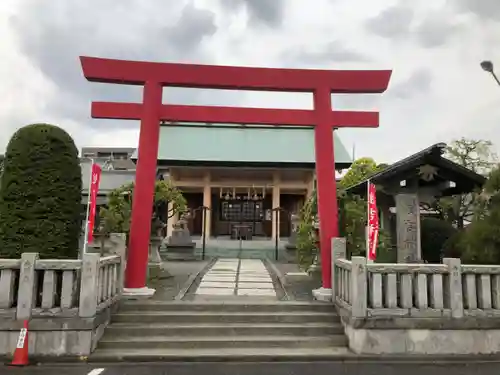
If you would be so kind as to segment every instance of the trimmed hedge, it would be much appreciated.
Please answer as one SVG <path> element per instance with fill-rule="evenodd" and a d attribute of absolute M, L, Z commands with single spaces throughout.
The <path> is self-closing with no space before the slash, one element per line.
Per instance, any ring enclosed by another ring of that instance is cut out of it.
<path fill-rule="evenodd" d="M 74 258 L 78 256 L 79 239 L 81 231 L 82 209 L 81 199 L 82 181 L 78 151 L 73 140 L 67 132 L 57 126 L 46 124 L 33 124 L 22 128 L 15 133 L 8 144 L 5 156 L 3 177 L 0 182 L 0 258 L 19 258 L 23 252 L 38 252 L 42 258 Z"/>

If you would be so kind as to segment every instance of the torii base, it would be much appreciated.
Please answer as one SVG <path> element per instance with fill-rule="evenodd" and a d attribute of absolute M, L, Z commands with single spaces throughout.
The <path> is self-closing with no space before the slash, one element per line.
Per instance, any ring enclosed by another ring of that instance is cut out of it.
<path fill-rule="evenodd" d="M 312 293 L 315 299 L 319 301 L 326 302 L 331 302 L 333 294 L 332 289 L 328 288 L 325 288 L 321 287 L 321 288 L 313 290 Z"/>
<path fill-rule="evenodd" d="M 156 290 L 152 288 L 146 287 L 142 287 L 144 288 L 124 288 L 123 292 L 122 294 L 123 298 L 131 300 L 137 300 L 148 299 L 154 296 Z"/>

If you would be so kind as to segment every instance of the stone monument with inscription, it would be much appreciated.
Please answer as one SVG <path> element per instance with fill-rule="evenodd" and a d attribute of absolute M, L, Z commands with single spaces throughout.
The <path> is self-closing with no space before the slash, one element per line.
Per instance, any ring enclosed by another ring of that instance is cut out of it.
<path fill-rule="evenodd" d="M 418 262 L 421 258 L 420 229 L 420 207 L 418 194 L 401 193 L 396 195 L 395 199 L 397 219 L 397 227 L 396 231 L 397 239 L 397 263 L 413 263 Z"/>

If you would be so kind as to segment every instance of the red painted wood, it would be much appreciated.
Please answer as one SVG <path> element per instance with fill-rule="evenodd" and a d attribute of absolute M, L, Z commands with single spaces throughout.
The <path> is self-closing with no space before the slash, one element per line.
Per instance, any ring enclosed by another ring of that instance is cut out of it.
<path fill-rule="evenodd" d="M 391 74 L 390 70 L 373 71 L 351 70 L 333 70 L 287 69 L 243 67 L 150 62 L 107 59 L 91 57 L 80 57 L 83 70 L 86 79 L 93 82 L 140 85 L 148 81 L 153 81 L 173 87 L 215 88 L 220 89 L 273 91 L 294 91 L 311 92 L 321 86 L 329 87 L 332 93 L 381 93 L 386 91 Z"/>
<path fill-rule="evenodd" d="M 338 235 L 338 213 L 334 164 L 334 145 L 331 128 L 350 127 L 379 127 L 379 112 L 331 111 L 331 93 L 381 93 L 386 91 L 392 71 L 348 71 L 258 68 L 143 62 L 81 57 L 82 69 L 88 81 L 121 84 L 145 85 L 143 104 L 96 102 L 92 104 L 92 116 L 96 118 L 141 119 L 139 150 L 130 237 L 126 285 L 130 288 L 145 287 L 154 185 L 158 152 L 159 126 L 161 120 L 183 122 L 263 124 L 268 125 L 310 125 L 315 127 L 315 140 L 318 206 L 320 221 L 320 244 L 323 286 L 331 289 L 331 239 Z M 213 88 L 217 89 L 312 92 L 314 96 L 314 110 L 297 110 L 170 105 L 163 105 L 161 101 L 161 88 L 168 85 L 178 87 Z"/>
<path fill-rule="evenodd" d="M 304 110 L 230 107 L 210 106 L 170 105 L 161 105 L 160 119 L 166 121 L 187 122 L 245 124 L 314 126 L 316 113 L 312 110 Z M 91 112 L 93 118 L 132 120 L 137 120 L 141 118 L 142 112 L 142 104 L 136 103 L 102 102 L 93 102 Z M 349 111 L 332 111 L 324 114 L 328 119 L 329 125 L 336 128 L 347 127 L 379 127 L 379 112 Z"/>
<path fill-rule="evenodd" d="M 160 127 L 159 128 L 160 107 L 162 100 L 162 86 L 155 82 L 148 82 L 144 87 L 144 96 L 143 113 L 141 120 L 135 183 L 132 206 L 131 223 L 129 238 L 129 248 L 125 284 L 125 288 L 141 288 L 146 285 L 151 227 L 151 221 L 153 209 L 155 183 L 156 177 Z"/>

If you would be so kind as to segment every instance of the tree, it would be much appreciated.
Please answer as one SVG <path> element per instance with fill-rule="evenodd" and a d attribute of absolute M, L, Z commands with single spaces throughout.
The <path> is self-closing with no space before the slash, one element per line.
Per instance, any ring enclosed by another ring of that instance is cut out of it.
<path fill-rule="evenodd" d="M 477 196 L 476 210 L 471 224 L 465 228 L 457 238 L 453 238 L 454 242 L 453 244 L 460 254 L 462 261 L 466 263 L 493 264 L 500 264 L 500 167 L 498 167 L 490 173 L 489 178 L 484 187 L 484 193 Z M 448 249 L 451 249 L 449 244 Z"/>
<path fill-rule="evenodd" d="M 126 233 L 128 239 L 128 234 L 130 230 L 130 224 L 132 208 L 132 200 L 134 189 L 134 183 L 128 183 L 116 189 L 109 193 L 107 206 L 100 209 L 101 225 L 100 234 L 105 235 L 115 232 L 118 233 Z M 176 214 L 186 211 L 186 201 L 179 190 L 168 181 L 156 181 L 155 186 L 154 204 L 152 220 L 164 223 Z M 156 229 L 152 224 L 152 232 Z"/>
<path fill-rule="evenodd" d="M 23 252 L 38 252 L 42 258 L 68 258 L 77 257 L 79 249 L 79 237 L 81 226 L 81 198 L 82 182 L 81 169 L 78 157 L 78 151 L 71 136 L 58 126 L 46 124 L 33 124 L 19 129 L 13 136 L 8 144 L 3 165 L 4 169 L 0 184 L 0 257 L 19 258 Z"/>
<path fill-rule="evenodd" d="M 387 164 L 383 164 L 377 165 L 375 161 L 371 158 L 360 158 L 354 162 L 349 170 L 341 180 L 338 187 L 339 223 L 340 235 L 346 238 L 346 244 L 348 256 L 355 255 L 363 255 L 366 250 L 366 236 L 365 232 L 367 217 L 367 205 L 365 200 L 358 196 L 346 193 L 345 188 L 355 185 L 365 180 L 388 166 Z M 317 196 L 315 190 L 312 195 L 303 207 L 300 213 L 300 222 L 297 237 L 297 249 L 298 263 L 304 269 L 308 269 L 318 254 L 319 250 L 317 244 L 317 239 L 315 233 L 317 221 Z M 382 254 L 386 252 L 390 249 L 390 239 L 383 230 L 380 230 L 378 248 Z"/>
<path fill-rule="evenodd" d="M 378 164 L 371 158 L 365 157 L 356 160 L 340 182 L 339 205 L 341 208 L 342 221 L 341 232 L 347 241 L 347 251 L 350 256 L 355 255 L 363 255 L 366 251 L 366 236 L 367 214 L 367 201 L 359 196 L 346 192 L 344 189 L 355 185 L 364 181 L 389 166 L 386 164 Z M 383 252 L 390 247 L 390 239 L 383 229 L 379 229 L 379 239 L 378 250 Z"/>
<path fill-rule="evenodd" d="M 431 263 L 440 263 L 444 250 L 446 242 L 457 233 L 457 229 L 453 227 L 451 223 L 440 218 L 428 217 L 421 217 L 421 243 L 422 259 L 423 259 Z"/>
<path fill-rule="evenodd" d="M 454 141 L 446 148 L 446 157 L 462 166 L 467 168 L 475 172 L 486 176 L 491 170 L 497 162 L 497 157 L 492 150 L 492 143 L 489 141 L 462 138 Z M 470 222 L 473 216 L 479 192 L 472 192 L 472 193 L 442 198 L 430 205 L 423 205 L 423 208 L 436 212 L 442 217 L 460 229 Z"/>
<path fill-rule="evenodd" d="M 375 174 L 384 169 L 389 165 L 383 164 L 377 165 L 375 161 L 371 158 L 367 157 L 363 157 L 353 162 L 350 168 L 341 180 L 339 185 L 343 188 L 348 188 L 357 184 L 365 180 Z"/>
<path fill-rule="evenodd" d="M 297 234 L 297 262 L 303 270 L 307 270 L 313 263 L 319 252 L 317 244 L 318 239 L 316 235 L 317 219 L 317 195 L 315 190 L 310 198 L 306 201 L 299 214 L 299 220 L 300 218 Z"/>

